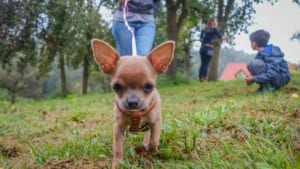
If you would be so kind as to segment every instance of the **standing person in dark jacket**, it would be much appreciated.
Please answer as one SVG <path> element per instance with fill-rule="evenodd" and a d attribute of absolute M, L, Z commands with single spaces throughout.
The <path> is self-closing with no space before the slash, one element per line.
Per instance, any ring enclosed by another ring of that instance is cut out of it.
<path fill-rule="evenodd" d="M 213 17 L 209 19 L 204 29 L 201 31 L 200 38 L 201 45 L 200 50 L 201 61 L 201 65 L 199 69 L 199 78 L 200 82 L 202 82 L 207 81 L 207 77 L 208 69 L 211 59 L 213 55 L 213 42 L 214 38 L 218 38 L 223 39 L 227 38 L 227 36 L 222 36 L 222 35 L 218 29 L 217 26 L 218 26 L 218 22 L 216 18 Z"/>
<path fill-rule="evenodd" d="M 137 55 L 142 56 L 146 56 L 151 51 L 156 32 L 155 16 L 160 6 L 160 0 L 127 0 L 127 3 L 125 16 L 128 23 L 130 27 L 134 28 L 134 34 L 136 41 L 136 45 Z M 126 0 L 120 0 L 118 7 L 114 15 L 113 20 L 112 31 L 116 44 L 118 52 L 122 56 L 133 55 L 132 46 L 132 35 L 125 24 L 124 17 L 123 8 Z"/>
<path fill-rule="evenodd" d="M 280 48 L 271 44 L 268 45 L 268 40 L 269 42 L 270 35 L 267 31 L 263 30 L 257 30 L 250 35 L 251 47 L 258 52 L 254 60 L 247 65 L 247 67 L 251 75 L 247 76 L 245 80 L 246 80 L 246 84 L 250 85 L 255 82 L 259 85 L 258 92 L 263 92 L 266 90 L 272 91 L 276 90 L 285 85 L 289 83 L 290 79 L 290 74 L 287 63 L 284 58 L 284 53 L 280 49 Z"/>

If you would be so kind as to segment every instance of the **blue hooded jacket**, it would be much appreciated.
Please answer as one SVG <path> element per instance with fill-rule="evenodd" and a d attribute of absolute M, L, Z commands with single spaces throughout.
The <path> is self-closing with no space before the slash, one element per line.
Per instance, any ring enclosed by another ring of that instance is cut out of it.
<path fill-rule="evenodd" d="M 275 86 L 273 87 L 279 88 L 289 83 L 290 79 L 290 74 L 287 63 L 284 59 L 284 54 L 280 49 L 279 47 L 271 45 L 267 45 L 262 52 L 258 52 L 255 59 L 259 59 L 263 60 L 266 64 L 267 68 L 266 72 L 261 74 L 257 75 L 254 76 L 254 81 L 261 84 L 273 83 L 271 84 Z M 274 83 L 271 82 L 276 82 Z"/>

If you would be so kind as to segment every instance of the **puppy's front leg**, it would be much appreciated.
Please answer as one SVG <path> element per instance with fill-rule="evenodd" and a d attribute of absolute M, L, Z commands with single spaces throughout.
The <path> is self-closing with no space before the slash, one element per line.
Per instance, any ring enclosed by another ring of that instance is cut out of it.
<path fill-rule="evenodd" d="M 146 150 L 148 150 L 148 146 L 150 141 L 151 131 L 152 130 L 149 130 L 145 131 L 145 132 L 143 140 L 143 145 L 145 149 L 146 147 Z"/>
<path fill-rule="evenodd" d="M 162 121 L 160 120 L 156 122 L 156 124 L 155 122 L 151 128 L 151 132 L 149 144 L 148 151 L 154 151 L 158 148 L 160 136 L 160 132 Z"/>
<path fill-rule="evenodd" d="M 124 132 L 124 128 L 118 124 L 116 123 L 115 122 L 113 131 L 114 137 L 113 152 L 112 169 L 116 169 L 120 167 L 119 166 L 121 162 L 123 159 L 123 146 Z"/>

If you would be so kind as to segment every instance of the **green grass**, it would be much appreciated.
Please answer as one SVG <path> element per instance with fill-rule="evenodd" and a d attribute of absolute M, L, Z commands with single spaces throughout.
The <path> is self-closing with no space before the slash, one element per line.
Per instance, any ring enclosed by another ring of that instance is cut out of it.
<path fill-rule="evenodd" d="M 189 83 L 172 86 L 164 85 L 158 86 L 162 97 L 163 124 L 159 150 L 154 154 L 142 157 L 135 154 L 134 147 L 140 145 L 143 133 L 136 135 L 130 135 L 124 141 L 124 161 L 121 168 L 141 168 L 166 169 L 170 168 L 187 169 L 276 169 L 280 168 L 289 169 L 296 169 L 300 167 L 300 98 L 291 98 L 292 93 L 300 96 L 300 72 L 295 72 L 289 85 L 274 93 L 256 94 L 256 85 L 246 86 L 243 81 L 219 82 L 199 83 L 195 81 Z M 16 169 L 39 168 L 109 168 L 112 160 L 112 133 L 113 117 L 112 113 L 114 93 L 95 93 L 85 96 L 70 95 L 67 99 L 55 98 L 38 101 L 21 99 L 13 106 L 6 101 L 0 100 L 0 168 L 12 168 Z"/>

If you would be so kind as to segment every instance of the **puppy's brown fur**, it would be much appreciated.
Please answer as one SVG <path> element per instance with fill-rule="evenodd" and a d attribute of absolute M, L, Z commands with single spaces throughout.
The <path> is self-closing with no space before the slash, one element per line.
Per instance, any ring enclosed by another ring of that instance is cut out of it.
<path fill-rule="evenodd" d="M 159 94 L 155 86 L 157 76 L 165 71 L 170 63 L 172 61 L 175 47 L 175 43 L 172 41 L 168 41 L 163 43 L 151 51 L 147 57 L 135 56 L 128 56 L 120 57 L 116 50 L 104 41 L 93 39 L 91 43 L 95 60 L 99 65 L 100 69 L 111 77 L 111 85 L 116 93 L 114 110 L 115 122 L 113 129 L 114 140 L 113 147 L 113 153 L 112 168 L 118 168 L 123 158 L 123 140 L 125 131 L 131 128 L 136 129 L 140 128 L 142 126 L 148 126 L 149 130 L 145 131 L 143 142 L 146 151 L 153 151 L 157 149 L 159 143 L 161 124 L 162 126 L 161 107 L 161 102 Z M 135 118 L 134 114 L 138 114 L 141 112 L 145 112 L 145 114 L 139 117 L 138 123 L 134 123 Z M 132 127 L 133 123 L 138 124 L 138 128 Z"/>

